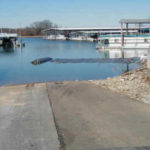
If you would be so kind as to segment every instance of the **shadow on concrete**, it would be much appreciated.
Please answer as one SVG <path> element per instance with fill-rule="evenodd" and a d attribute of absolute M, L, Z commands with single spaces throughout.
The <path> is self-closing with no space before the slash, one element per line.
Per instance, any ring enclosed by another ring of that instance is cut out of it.
<path fill-rule="evenodd" d="M 113 148 L 109 148 L 97 149 L 98 150 L 150 150 L 150 146 L 144 146 L 140 147 L 123 147 Z"/>

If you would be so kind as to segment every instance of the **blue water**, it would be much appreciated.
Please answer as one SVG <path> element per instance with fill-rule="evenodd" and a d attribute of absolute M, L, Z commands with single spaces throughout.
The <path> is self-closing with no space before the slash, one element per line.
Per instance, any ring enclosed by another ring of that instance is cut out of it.
<path fill-rule="evenodd" d="M 74 80 L 88 80 L 101 79 L 105 79 L 109 77 L 113 77 L 122 74 L 122 69 L 127 67 L 120 64 L 98 64 L 100 63 L 90 64 L 83 63 L 75 64 L 57 64 L 48 62 L 44 64 L 34 66 L 30 62 L 35 59 L 44 57 L 61 58 L 103 58 L 107 56 L 102 52 L 98 52 L 95 48 L 97 43 L 87 42 L 65 41 L 54 41 L 44 40 L 40 38 L 26 38 L 22 40 L 27 45 L 23 48 L 7 49 L 0 48 L 0 85 L 16 84 L 21 83 L 40 82 L 51 81 Z M 130 70 L 134 69 L 138 67 L 138 65 L 132 64 L 130 66 Z"/>

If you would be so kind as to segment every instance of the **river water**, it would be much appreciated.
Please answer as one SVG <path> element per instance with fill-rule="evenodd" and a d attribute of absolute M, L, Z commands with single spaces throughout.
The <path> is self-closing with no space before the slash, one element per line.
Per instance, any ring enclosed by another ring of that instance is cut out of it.
<path fill-rule="evenodd" d="M 33 65 L 29 63 L 35 59 L 44 57 L 61 58 L 102 58 L 109 57 L 109 54 L 102 52 L 100 52 L 95 49 L 97 43 L 89 42 L 67 41 L 54 41 L 46 40 L 39 38 L 24 38 L 23 41 L 27 45 L 23 48 L 7 49 L 0 48 L 0 85 L 17 84 L 23 83 L 38 82 L 54 81 L 75 80 L 86 80 L 105 79 L 111 77 L 117 76 L 123 73 L 126 69 L 126 65 L 109 63 L 110 64 L 104 63 L 78 63 L 74 64 L 70 63 L 64 64 L 51 63 L 49 62 L 39 65 Z M 131 64 L 129 69 L 131 70 L 136 68 L 139 66 L 136 64 Z"/>

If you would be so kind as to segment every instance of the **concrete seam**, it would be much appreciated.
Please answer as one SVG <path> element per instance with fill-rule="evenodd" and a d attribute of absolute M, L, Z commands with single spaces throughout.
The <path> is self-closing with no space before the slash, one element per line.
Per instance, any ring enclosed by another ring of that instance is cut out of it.
<path fill-rule="evenodd" d="M 65 145 L 63 135 L 56 120 L 56 119 L 53 108 L 52 102 L 48 91 L 48 86 L 46 82 L 46 88 L 49 101 L 50 106 L 52 111 L 53 118 L 57 133 L 59 142 L 60 142 L 60 150 L 65 150 Z"/>

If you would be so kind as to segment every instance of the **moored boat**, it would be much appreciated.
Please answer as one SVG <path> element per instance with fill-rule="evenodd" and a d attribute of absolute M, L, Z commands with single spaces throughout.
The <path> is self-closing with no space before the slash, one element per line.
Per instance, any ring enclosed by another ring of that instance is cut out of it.
<path fill-rule="evenodd" d="M 139 35 L 141 34 L 138 34 L 134 35 L 125 35 L 123 41 L 124 39 L 123 43 L 124 42 L 123 48 L 126 49 L 149 49 L 150 47 L 150 34 L 145 34 Z M 108 35 L 103 35 L 98 38 L 98 44 L 96 48 L 99 49 L 103 50 L 103 49 L 107 50 L 108 48 L 108 50 L 115 49 L 121 49 L 122 47 L 122 40 L 121 35 L 112 35 L 114 36 Z"/>

